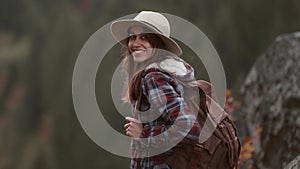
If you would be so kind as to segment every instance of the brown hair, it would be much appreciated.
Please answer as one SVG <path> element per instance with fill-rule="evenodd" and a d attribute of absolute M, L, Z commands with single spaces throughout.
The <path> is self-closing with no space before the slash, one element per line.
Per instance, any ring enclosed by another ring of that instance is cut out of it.
<path fill-rule="evenodd" d="M 158 63 L 166 58 L 166 55 L 162 54 L 165 53 L 160 51 L 162 50 L 155 50 L 154 55 L 153 57 L 152 57 L 148 60 L 142 63 L 138 63 L 134 62 L 133 58 L 129 49 L 127 47 L 124 53 L 124 55 L 123 70 L 126 72 L 127 76 L 126 83 L 128 84 L 128 88 L 124 90 L 126 91 L 124 98 L 122 99 L 127 102 L 133 103 L 138 100 L 140 96 L 142 91 L 141 86 L 141 82 L 146 66 L 147 66 L 152 63 Z M 149 43 L 154 47 L 152 48 L 160 49 L 164 49 L 161 51 L 165 51 L 167 50 L 165 45 L 158 35 L 154 34 L 148 33 L 149 37 L 148 35 Z M 127 44 L 128 42 L 128 37 L 126 40 Z"/>

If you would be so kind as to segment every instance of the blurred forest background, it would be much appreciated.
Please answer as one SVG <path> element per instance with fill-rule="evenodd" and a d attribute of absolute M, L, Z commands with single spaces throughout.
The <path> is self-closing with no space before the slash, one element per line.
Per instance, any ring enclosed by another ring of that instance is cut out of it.
<path fill-rule="evenodd" d="M 75 62 L 82 47 L 89 37 L 102 26 L 117 18 L 144 10 L 152 10 L 179 16 L 194 24 L 204 32 L 212 42 L 220 56 L 226 73 L 228 87 L 238 102 L 239 98 L 239 90 L 256 58 L 263 52 L 274 38 L 280 34 L 299 31 L 300 25 L 300 0 L 269 0 L 253 1 L 227 0 L 223 1 L 213 0 L 154 0 L 150 1 L 100 0 L 67 0 L 63 1 L 55 0 L 3 0 L 0 6 L 0 159 L 0 169 L 88 169 L 105 168 L 116 169 L 129 167 L 129 159 L 110 154 L 94 143 L 85 133 L 81 127 L 75 113 L 72 100 L 72 75 Z M 116 112 L 109 97 L 105 102 L 100 103 L 103 107 L 104 112 L 109 112 L 106 117 L 110 124 L 121 132 L 124 121 L 121 117 L 110 112 Z M 97 95 L 109 96 L 110 78 L 113 71 L 111 67 L 101 67 L 108 72 L 106 77 L 96 77 Z M 116 57 L 105 57 L 106 62 L 118 64 L 121 60 L 120 53 L 120 45 L 116 45 L 108 54 Z M 193 53 L 186 48 L 185 56 L 188 61 L 194 60 Z M 236 115 L 237 122 L 240 115 Z"/>

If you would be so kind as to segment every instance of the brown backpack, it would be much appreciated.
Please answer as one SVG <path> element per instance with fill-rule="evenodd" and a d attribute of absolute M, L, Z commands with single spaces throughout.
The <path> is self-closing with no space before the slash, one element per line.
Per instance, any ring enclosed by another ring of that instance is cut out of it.
<path fill-rule="evenodd" d="M 217 101 L 213 87 L 210 83 L 203 80 L 199 80 L 187 84 L 184 82 L 180 82 L 184 87 L 184 92 L 191 92 L 187 95 L 200 97 L 200 103 L 196 101 L 197 99 L 190 97 L 185 99 L 189 107 L 197 107 L 198 112 L 197 121 L 199 122 L 201 130 L 199 142 L 194 145 L 179 145 L 174 148 L 174 152 L 166 161 L 172 169 L 233 169 L 237 168 L 241 145 L 237 135 L 236 128 L 229 114 L 221 107 Z M 198 88 L 199 95 L 195 95 L 195 87 Z"/>

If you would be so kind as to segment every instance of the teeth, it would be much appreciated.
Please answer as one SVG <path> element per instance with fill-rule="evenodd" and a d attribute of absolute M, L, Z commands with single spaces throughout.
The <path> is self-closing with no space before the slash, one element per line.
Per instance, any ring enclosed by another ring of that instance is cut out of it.
<path fill-rule="evenodd" d="M 133 52 L 136 53 L 141 53 L 147 51 L 144 49 L 133 49 Z"/>
<path fill-rule="evenodd" d="M 139 51 L 135 51 L 135 53 L 141 53 L 145 51 L 143 50 L 137 50 Z"/>

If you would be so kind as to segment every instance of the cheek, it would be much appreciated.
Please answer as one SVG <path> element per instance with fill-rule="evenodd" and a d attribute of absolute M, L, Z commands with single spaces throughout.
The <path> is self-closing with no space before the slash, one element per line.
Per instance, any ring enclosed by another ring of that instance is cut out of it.
<path fill-rule="evenodd" d="M 148 42 L 146 46 L 146 48 L 147 48 L 149 52 L 153 53 L 154 50 L 152 45 Z"/>
<path fill-rule="evenodd" d="M 130 48 L 132 45 L 133 44 L 129 41 L 128 40 L 127 47 L 128 48 Z"/>
<path fill-rule="evenodd" d="M 149 48 L 153 48 L 153 47 L 149 41 L 147 43 L 147 47 Z"/>
<path fill-rule="evenodd" d="M 131 41 L 130 43 L 129 41 L 127 44 L 127 48 L 129 52 L 130 51 L 131 54 L 132 50 L 131 52 L 132 45 Z"/>
<path fill-rule="evenodd" d="M 152 56 L 154 54 L 154 50 L 155 49 L 151 48 L 148 50 L 148 54 Z"/>

